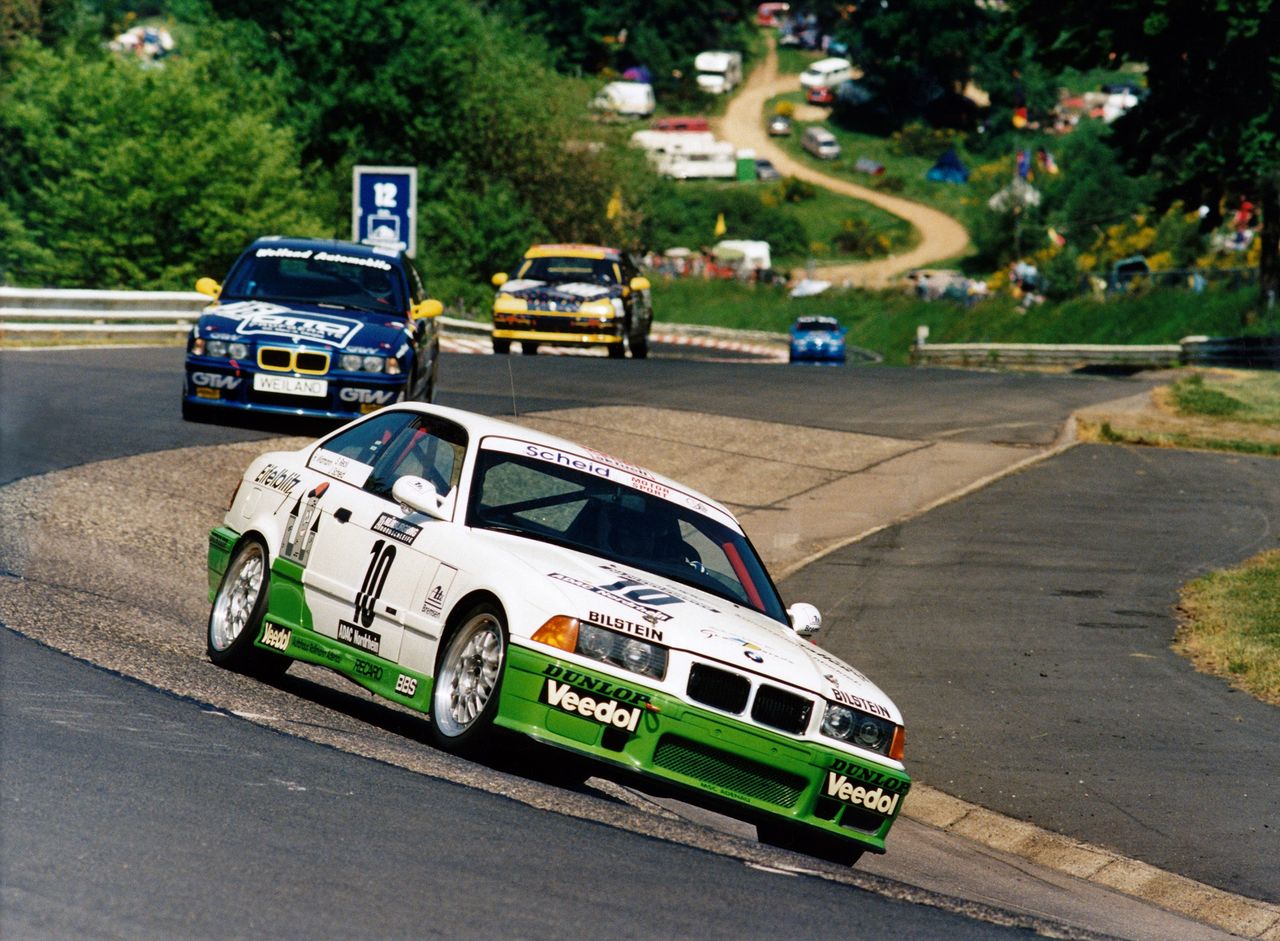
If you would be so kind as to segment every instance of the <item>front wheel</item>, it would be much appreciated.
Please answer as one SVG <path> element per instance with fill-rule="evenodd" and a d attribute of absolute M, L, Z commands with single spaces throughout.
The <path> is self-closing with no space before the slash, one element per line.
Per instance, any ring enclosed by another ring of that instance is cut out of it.
<path fill-rule="evenodd" d="M 262 677 L 280 676 L 287 670 L 291 661 L 287 658 L 255 646 L 254 642 L 266 612 L 270 574 L 268 554 L 265 546 L 258 538 L 250 537 L 242 541 L 233 554 L 215 595 L 209 618 L 207 636 L 207 652 L 210 660 L 218 666 Z"/>
<path fill-rule="evenodd" d="M 643 359 L 647 358 L 648 350 L 648 338 L 647 334 L 641 333 L 630 337 L 629 343 L 632 359 Z"/>
<path fill-rule="evenodd" d="M 498 339 L 496 338 L 492 340 L 493 353 L 497 355 L 507 355 L 510 351 L 511 341 L 507 339 Z"/>
<path fill-rule="evenodd" d="M 452 752 L 474 751 L 490 732 L 498 704 L 507 644 L 507 631 L 501 611 L 493 604 L 481 604 L 471 609 L 449 636 L 437 666 L 430 711 L 430 736 L 437 747 Z"/>
<path fill-rule="evenodd" d="M 521 341 L 521 347 L 522 355 L 536 355 L 539 350 L 539 345 L 537 342 L 529 341 Z"/>
<path fill-rule="evenodd" d="M 829 834 L 807 825 L 784 821 L 768 821 L 757 823 L 757 835 L 759 842 L 808 855 L 842 865 L 854 866 L 864 853 L 861 845 L 852 840 Z"/>

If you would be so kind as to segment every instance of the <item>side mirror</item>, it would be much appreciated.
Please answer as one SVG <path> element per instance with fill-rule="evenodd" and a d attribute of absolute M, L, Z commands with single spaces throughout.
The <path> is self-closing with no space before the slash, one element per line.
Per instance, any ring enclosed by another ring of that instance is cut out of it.
<path fill-rule="evenodd" d="M 443 305 L 441 301 L 429 298 L 421 302 L 413 307 L 410 313 L 411 318 L 415 320 L 438 317 L 443 313 Z"/>
<path fill-rule="evenodd" d="M 490 282 L 497 288 L 501 288 L 508 280 L 508 275 L 504 272 L 500 272 L 493 275 Z"/>
<path fill-rule="evenodd" d="M 650 282 L 646 277 L 638 276 L 639 277 L 632 278 L 629 285 L 632 290 L 639 291 L 649 290 L 651 286 Z"/>
<path fill-rule="evenodd" d="M 818 609 L 813 604 L 799 602 L 792 605 L 787 611 L 793 629 L 800 637 L 811 640 L 820 632 L 822 625 L 822 618 Z"/>
<path fill-rule="evenodd" d="M 392 490 L 392 497 L 403 506 L 437 520 L 448 519 L 444 509 L 447 502 L 447 496 L 441 496 L 430 482 L 420 477 L 405 475 L 396 480 Z"/>
<path fill-rule="evenodd" d="M 200 293 L 210 297 L 216 299 L 220 296 L 221 288 L 220 284 L 212 278 L 207 276 L 199 278 L 195 285 L 195 290 Z"/>

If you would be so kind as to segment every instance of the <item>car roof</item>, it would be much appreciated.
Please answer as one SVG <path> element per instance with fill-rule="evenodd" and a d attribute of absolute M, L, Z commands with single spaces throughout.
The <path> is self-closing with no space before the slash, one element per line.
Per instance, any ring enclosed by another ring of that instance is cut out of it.
<path fill-rule="evenodd" d="M 564 256 L 614 260 L 621 258 L 621 251 L 615 248 L 588 244 L 578 244 L 545 244 L 535 245 L 529 248 L 524 257 L 529 258 Z"/>
<path fill-rule="evenodd" d="M 380 412 L 409 410 L 439 416 L 461 425 L 477 440 L 486 436 L 513 438 L 527 443 L 580 455 L 587 451 L 595 463 L 646 479 L 703 503 L 732 521 L 735 528 L 742 530 L 733 515 L 724 505 L 684 484 L 586 445 L 520 425 L 465 410 L 428 403 L 406 402 L 387 407 Z"/>
<path fill-rule="evenodd" d="M 340 252 L 346 255 L 358 257 L 374 257 L 400 260 L 404 254 L 401 250 L 376 247 L 342 240 L 270 235 L 257 238 L 249 247 L 249 250 L 266 247 L 283 248 L 298 251 L 325 251 Z"/>

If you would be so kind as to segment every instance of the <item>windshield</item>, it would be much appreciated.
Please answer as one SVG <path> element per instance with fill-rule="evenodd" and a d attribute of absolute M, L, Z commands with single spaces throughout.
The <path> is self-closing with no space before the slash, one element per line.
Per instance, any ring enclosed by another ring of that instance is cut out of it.
<path fill-rule="evenodd" d="M 400 269 L 387 259 L 325 250 L 261 247 L 242 255 L 230 273 L 220 299 L 266 299 L 283 302 L 299 302 L 391 314 L 404 314 L 408 308 L 406 286 Z"/>
<path fill-rule="evenodd" d="M 575 257 L 540 257 L 525 260 L 518 272 L 517 278 L 553 282 L 584 282 L 611 285 L 618 283 L 621 279 L 617 264 L 606 259 L 598 259 Z"/>
<path fill-rule="evenodd" d="M 479 455 L 471 495 L 467 525 L 514 534 L 564 546 L 680 582 L 754 609 L 782 623 L 788 623 L 781 599 L 753 548 L 742 534 L 694 508 L 641 490 L 625 482 L 648 484 L 645 489 L 672 492 L 663 485 L 603 466 L 585 458 L 529 444 L 503 440 L 497 446 L 511 450 L 482 449 Z"/>

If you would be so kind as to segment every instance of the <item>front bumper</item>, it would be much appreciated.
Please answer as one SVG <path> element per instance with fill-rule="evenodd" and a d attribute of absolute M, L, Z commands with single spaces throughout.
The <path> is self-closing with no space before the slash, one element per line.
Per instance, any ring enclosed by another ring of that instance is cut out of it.
<path fill-rule="evenodd" d="M 262 370 L 256 364 L 234 363 L 226 359 L 187 355 L 182 397 L 184 404 L 201 409 L 235 411 L 346 420 L 358 417 L 404 399 L 405 375 L 382 375 L 367 373 L 350 373 L 332 369 L 323 375 Z M 276 381 L 293 382 L 315 394 L 289 393 L 256 388 L 255 379 L 258 375 Z"/>
<path fill-rule="evenodd" d="M 536 650 L 511 643 L 496 724 L 664 783 L 694 800 L 701 798 L 748 820 L 786 819 L 862 843 L 871 852 L 884 853 L 885 841 L 910 786 L 910 778 L 902 771 L 812 742 L 794 739 L 686 703 L 672 696 L 589 671 Z"/>
<path fill-rule="evenodd" d="M 534 310 L 511 312 L 494 309 L 493 314 L 493 338 L 500 340 L 531 341 L 550 344 L 573 345 L 605 345 L 622 343 L 624 338 L 623 320 L 615 314 L 604 316 L 573 311 L 554 311 Z"/>

